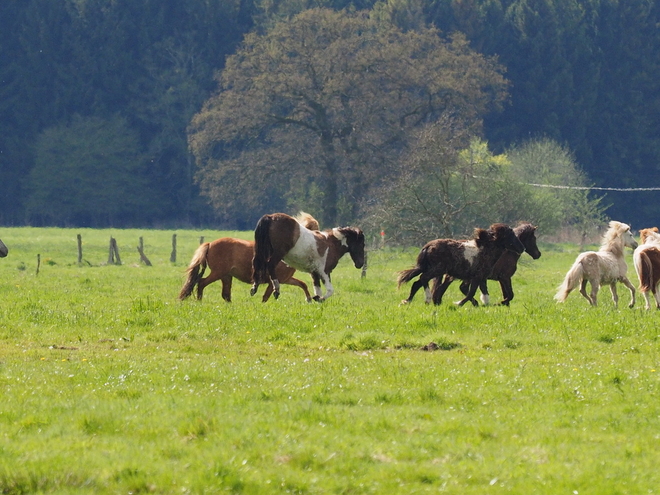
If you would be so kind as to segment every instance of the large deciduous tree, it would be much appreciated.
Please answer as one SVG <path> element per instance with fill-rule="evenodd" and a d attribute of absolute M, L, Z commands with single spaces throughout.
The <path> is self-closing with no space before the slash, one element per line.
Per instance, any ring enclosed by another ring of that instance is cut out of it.
<path fill-rule="evenodd" d="M 397 156 L 406 147 L 411 130 L 446 115 L 458 117 L 477 131 L 482 116 L 502 103 L 506 96 L 507 83 L 497 62 L 471 51 L 462 35 L 444 39 L 437 30 L 426 28 L 404 32 L 391 24 L 377 21 L 364 12 L 352 13 L 313 9 L 276 24 L 264 34 L 253 33 L 247 36 L 236 54 L 228 58 L 225 68 L 218 76 L 219 88 L 192 121 L 189 140 L 199 168 L 198 177 L 204 191 L 221 215 L 243 217 L 250 212 L 256 217 L 267 209 L 304 207 L 316 213 L 325 225 L 351 220 L 356 213 L 356 206 L 371 187 L 379 185 L 392 171 Z"/>

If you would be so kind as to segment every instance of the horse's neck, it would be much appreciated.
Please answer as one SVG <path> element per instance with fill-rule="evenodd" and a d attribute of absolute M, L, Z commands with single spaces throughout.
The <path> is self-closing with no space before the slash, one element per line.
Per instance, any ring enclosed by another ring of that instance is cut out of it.
<path fill-rule="evenodd" d="M 624 249 L 625 247 L 622 242 L 615 242 L 601 249 L 601 251 L 607 252 L 618 258 L 622 258 L 624 255 Z"/>

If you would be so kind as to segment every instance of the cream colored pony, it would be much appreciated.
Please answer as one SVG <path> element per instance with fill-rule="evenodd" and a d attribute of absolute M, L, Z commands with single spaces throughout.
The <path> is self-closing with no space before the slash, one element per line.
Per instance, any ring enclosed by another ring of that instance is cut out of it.
<path fill-rule="evenodd" d="M 645 299 L 645 309 L 650 310 L 650 304 L 649 291 L 652 292 L 656 301 L 656 307 L 660 309 L 660 294 L 657 289 L 660 282 L 660 234 L 657 227 L 640 230 L 640 245 L 635 250 L 633 256 L 633 262 L 640 284 L 639 288 Z"/>
<path fill-rule="evenodd" d="M 616 307 L 618 303 L 616 283 L 621 281 L 631 292 L 631 301 L 628 307 L 633 307 L 635 303 L 635 289 L 627 277 L 627 266 L 624 259 L 624 250 L 626 246 L 634 249 L 638 246 L 627 224 L 616 221 L 610 221 L 608 230 L 603 237 L 599 251 L 589 251 L 580 254 L 567 274 L 555 297 L 558 302 L 564 302 L 571 291 L 580 285 L 580 293 L 589 301 L 592 306 L 597 306 L 597 294 L 602 284 L 609 284 L 614 304 Z M 587 294 L 586 289 L 587 282 L 591 284 L 591 295 Z"/>

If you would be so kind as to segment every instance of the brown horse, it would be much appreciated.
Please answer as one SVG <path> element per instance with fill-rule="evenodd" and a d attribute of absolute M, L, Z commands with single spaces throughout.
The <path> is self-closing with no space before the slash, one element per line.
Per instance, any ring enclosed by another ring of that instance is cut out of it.
<path fill-rule="evenodd" d="M 335 228 L 321 232 L 310 230 L 288 215 L 280 213 L 261 216 L 255 230 L 255 253 L 253 261 L 253 273 L 254 283 L 250 294 L 255 294 L 260 284 L 269 282 L 273 284 L 275 299 L 279 294 L 280 280 L 275 268 L 281 260 L 292 267 L 311 274 L 314 284 L 315 300 L 321 301 L 330 297 L 334 291 L 329 275 L 344 254 L 349 253 L 357 269 L 364 265 L 364 234 L 360 229 L 352 227 Z M 321 280 L 326 288 L 326 296 L 322 295 Z"/>
<path fill-rule="evenodd" d="M 252 283 L 252 261 L 254 250 L 254 242 L 235 238 L 221 238 L 211 242 L 203 243 L 195 252 L 187 270 L 187 279 L 184 284 L 179 295 L 179 300 L 184 300 L 192 294 L 193 290 L 197 285 L 197 299 L 201 300 L 206 286 L 218 280 L 222 281 L 222 298 L 231 303 L 231 292 L 233 277 L 247 284 Z M 306 283 L 293 277 L 296 270 L 280 262 L 275 269 L 281 283 L 297 286 L 304 291 L 307 301 L 311 301 L 311 296 Z M 268 286 L 261 301 L 266 302 L 270 297 L 273 291 L 272 287 Z M 207 265 L 211 269 L 210 273 L 207 277 L 202 278 Z"/>
<path fill-rule="evenodd" d="M 511 280 L 517 269 L 517 263 L 521 254 L 511 250 L 505 250 L 495 264 L 492 271 L 487 278 L 490 280 L 496 280 L 500 282 L 503 298 L 500 304 L 508 306 L 510 302 L 514 297 Z M 537 245 L 535 231 L 538 228 L 529 223 L 525 222 L 512 229 L 524 247 L 525 251 L 535 260 L 540 258 L 541 253 Z M 482 293 L 481 299 L 484 304 L 488 304 L 489 300 L 489 295 L 487 285 L 487 281 L 483 281 L 480 285 L 480 289 Z M 461 282 L 460 289 L 463 294 L 467 295 L 469 288 L 469 280 Z"/>
<path fill-rule="evenodd" d="M 639 288 L 645 299 L 645 309 L 650 310 L 650 304 L 649 291 L 651 291 L 656 301 L 656 307 L 660 310 L 660 294 L 657 289 L 660 282 L 660 235 L 657 227 L 640 230 L 640 244 L 635 250 L 633 256 L 634 266 L 639 279 L 640 284 Z"/>
<path fill-rule="evenodd" d="M 445 280 L 440 284 L 435 284 L 432 296 L 434 304 L 439 305 L 445 292 L 452 281 L 456 278 L 469 281 L 470 285 L 468 293 L 465 298 L 458 303 L 460 307 L 468 301 L 477 305 L 474 295 L 477 289 L 488 277 L 497 261 L 505 250 L 511 250 L 519 254 L 524 251 L 524 247 L 514 232 L 508 225 L 500 224 L 493 224 L 488 230 L 480 229 L 475 230 L 473 239 L 466 241 L 461 241 L 450 239 L 437 239 L 426 244 L 419 253 L 415 267 L 400 272 L 398 279 L 398 286 L 420 275 L 418 280 L 413 283 L 409 297 L 401 303 L 406 304 L 411 302 L 415 294 L 420 288 L 425 287 L 428 303 L 431 299 L 428 285 L 431 280 L 438 279 L 446 275 Z"/>
<path fill-rule="evenodd" d="M 232 238 L 222 238 L 209 243 L 202 243 L 195 252 L 187 270 L 187 279 L 180 292 L 179 299 L 183 300 L 191 295 L 197 285 L 197 299 L 202 300 L 204 287 L 218 280 L 222 280 L 222 298 L 231 303 L 231 295 L 232 279 L 236 278 L 245 283 L 252 283 L 252 260 L 254 253 L 254 242 Z M 296 270 L 281 262 L 275 267 L 281 283 L 297 286 L 304 291 L 307 301 L 311 301 L 311 296 L 305 283 L 293 277 Z M 315 218 L 305 212 L 301 212 L 296 216 L 296 220 L 309 229 L 318 230 L 320 226 Z M 272 286 L 268 286 L 261 300 L 266 303 L 273 291 Z M 201 278 L 207 266 L 212 270 L 206 278 Z"/>

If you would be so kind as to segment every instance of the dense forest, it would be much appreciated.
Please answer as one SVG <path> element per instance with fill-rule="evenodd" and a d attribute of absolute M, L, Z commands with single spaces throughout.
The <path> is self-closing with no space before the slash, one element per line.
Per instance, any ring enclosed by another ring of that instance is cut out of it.
<path fill-rule="evenodd" d="M 27 0 L 0 2 L 0 225 L 114 226 L 203 226 L 252 228 L 257 218 L 268 210 L 312 206 L 337 190 L 322 190 L 328 179 L 320 174 L 315 182 L 305 184 L 305 170 L 296 172 L 305 191 L 283 190 L 272 179 L 264 179 L 266 200 L 223 207 L 223 191 L 232 190 L 247 197 L 229 173 L 222 177 L 224 190 L 204 187 L 209 177 L 195 152 L 195 137 L 210 102 L 226 106 L 222 84 L 235 91 L 246 70 L 247 52 L 264 40 L 293 36 L 295 24 L 286 24 L 309 7 L 304 1 L 278 0 Z M 480 122 L 470 129 L 497 156 L 532 138 L 552 140 L 571 152 L 590 185 L 619 188 L 660 187 L 660 8 L 654 0 L 400 0 L 378 1 L 320 0 L 312 6 L 347 12 L 369 11 L 374 39 L 400 40 L 410 58 L 423 59 L 419 46 L 442 50 L 476 68 L 471 76 L 479 80 L 469 92 L 454 88 L 444 100 L 442 117 L 436 103 L 410 127 L 458 113 L 450 127 L 464 129 L 468 113 Z M 295 140 L 275 129 L 270 122 L 268 131 L 251 129 L 257 140 L 229 138 L 219 132 L 220 142 L 206 146 L 207 155 L 239 165 L 237 150 L 246 151 L 268 164 L 264 143 L 279 140 L 277 167 L 292 163 Z M 658 224 L 660 191 L 652 192 L 608 192 L 603 202 L 611 206 L 606 213 L 639 228 Z M 363 163 L 385 175 L 403 140 L 392 129 L 381 127 L 383 140 L 360 147 L 346 144 L 347 167 L 352 172 Z M 338 197 L 326 221 L 355 219 L 369 209 L 347 208 Z M 365 175 L 352 193 L 368 206 L 367 187 L 375 178 Z M 318 155 L 334 166 L 321 139 Z M 448 94 L 435 90 L 425 101 Z M 413 92 L 418 96 L 429 89 L 420 85 Z M 379 28 L 378 22 L 391 24 L 396 30 Z M 371 131 L 363 133 L 365 142 L 377 134 Z M 336 104 L 350 108 L 343 95 Z M 438 46 L 428 36 L 437 36 L 444 44 Z M 379 149 L 367 157 L 362 149 Z"/>

